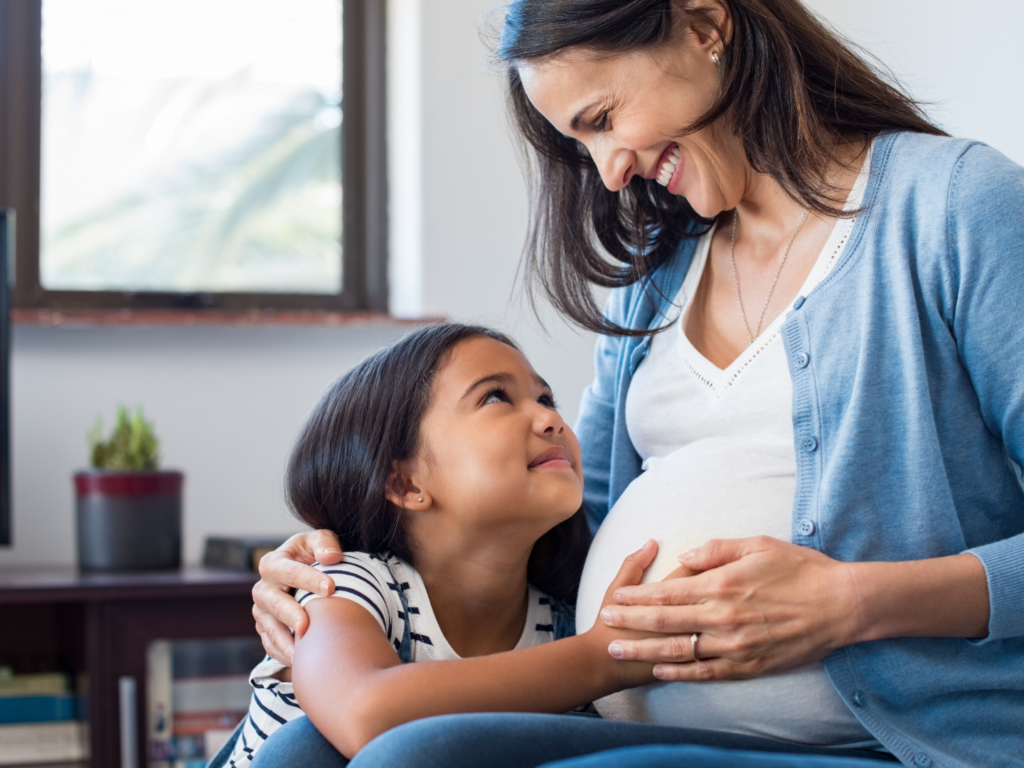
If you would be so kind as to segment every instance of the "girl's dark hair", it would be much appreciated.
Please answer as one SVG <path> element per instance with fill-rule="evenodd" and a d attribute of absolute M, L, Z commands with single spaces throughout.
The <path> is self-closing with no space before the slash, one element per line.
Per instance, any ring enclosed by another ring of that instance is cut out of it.
<path fill-rule="evenodd" d="M 525 255 L 526 275 L 534 290 L 539 286 L 558 309 L 585 329 L 613 335 L 646 335 L 647 329 L 623 329 L 605 320 L 591 287 L 621 287 L 638 281 L 669 259 L 684 239 L 704 233 L 710 223 L 654 181 L 636 177 L 618 194 L 606 189 L 584 146 L 555 129 L 530 103 L 519 76 L 517 63 L 548 58 L 574 46 L 602 55 L 638 50 L 654 51 L 686 30 L 710 31 L 718 28 L 712 11 L 671 0 L 510 0 L 496 55 L 508 65 L 509 106 L 520 136 L 534 151 L 532 177 L 535 197 Z M 686 132 L 698 131 L 723 118 L 741 140 L 752 169 L 770 175 L 793 198 L 807 208 L 830 216 L 844 215 L 825 174 L 848 142 L 867 139 L 886 131 L 906 131 L 946 135 L 928 120 L 917 103 L 890 83 L 797 0 L 722 0 L 732 14 L 733 34 L 720 59 L 721 87 L 716 101 Z"/>
<path fill-rule="evenodd" d="M 364 361 L 335 382 L 313 410 L 294 445 L 287 467 L 285 482 L 287 501 L 296 516 L 311 527 L 329 529 L 337 534 L 345 551 L 391 552 L 415 565 L 414 553 L 406 535 L 401 509 L 388 500 L 385 493 L 396 463 L 413 458 L 418 448 L 420 423 L 431 401 L 431 384 L 457 344 L 471 338 L 487 337 L 519 349 L 509 337 L 486 328 L 454 323 L 421 328 Z M 591 536 L 581 510 L 546 533 L 535 545 L 528 564 L 528 582 L 558 600 L 574 601 Z"/>

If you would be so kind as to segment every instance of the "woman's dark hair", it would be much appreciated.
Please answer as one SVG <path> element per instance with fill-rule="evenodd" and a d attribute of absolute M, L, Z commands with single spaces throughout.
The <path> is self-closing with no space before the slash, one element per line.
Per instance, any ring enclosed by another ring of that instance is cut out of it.
<path fill-rule="evenodd" d="M 391 552 L 415 565 L 415 557 L 403 524 L 402 510 L 385 497 L 395 463 L 413 458 L 418 450 L 420 423 L 430 404 L 433 380 L 459 342 L 484 336 L 519 349 L 509 337 L 487 328 L 457 323 L 424 327 L 365 360 L 334 383 L 313 410 L 292 449 L 285 480 L 287 501 L 296 516 L 311 527 L 330 529 L 338 535 L 344 550 L 374 553 Z M 581 510 L 546 533 L 535 545 L 528 564 L 528 580 L 534 587 L 559 600 L 574 601 L 591 536 Z"/>
<path fill-rule="evenodd" d="M 683 239 L 704 234 L 709 224 L 658 183 L 635 176 L 618 194 L 606 189 L 584 146 L 555 129 L 530 103 L 519 76 L 518 63 L 545 59 L 576 46 L 603 56 L 638 50 L 656 51 L 686 30 L 706 32 L 718 29 L 713 12 L 674 0 L 510 0 L 497 50 L 498 59 L 508 64 L 509 107 L 520 136 L 534 151 L 532 175 L 535 197 L 525 255 L 526 276 L 534 290 L 539 286 L 561 312 L 588 330 L 617 335 L 646 335 L 647 329 L 623 329 L 605 320 L 591 287 L 621 287 L 642 279 L 672 256 Z M 721 85 L 717 101 L 686 131 L 694 133 L 723 118 L 742 141 L 752 169 L 770 175 L 791 197 L 809 209 L 832 216 L 845 215 L 825 174 L 849 142 L 871 138 L 887 130 L 946 135 L 926 118 L 918 104 L 884 78 L 798 0 L 720 0 L 730 11 L 734 30 L 720 61 Z"/>

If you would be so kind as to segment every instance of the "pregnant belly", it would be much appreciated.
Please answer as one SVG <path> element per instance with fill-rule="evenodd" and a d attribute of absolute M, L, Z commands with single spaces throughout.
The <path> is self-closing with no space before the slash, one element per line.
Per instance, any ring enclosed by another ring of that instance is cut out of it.
<path fill-rule="evenodd" d="M 793 467 L 771 457 L 778 454 L 753 447 L 716 450 L 704 442 L 647 463 L 647 470 L 629 486 L 602 524 L 591 547 L 581 581 L 577 609 L 577 632 L 587 631 L 596 620 L 605 592 L 625 557 L 653 537 L 659 544 L 659 554 L 643 581 L 658 581 L 678 566 L 678 554 L 714 538 L 737 538 L 763 534 L 789 541 L 795 482 Z M 741 733 L 817 745 L 861 744 L 872 738 L 836 693 L 819 662 L 796 670 L 752 680 L 708 683 L 658 683 L 614 694 L 594 703 L 605 718 Z"/>

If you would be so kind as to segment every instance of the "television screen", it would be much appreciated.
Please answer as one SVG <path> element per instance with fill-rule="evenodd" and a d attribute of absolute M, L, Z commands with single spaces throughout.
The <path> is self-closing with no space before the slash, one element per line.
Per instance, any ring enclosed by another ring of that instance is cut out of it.
<path fill-rule="evenodd" d="M 10 412 L 9 397 L 10 393 L 9 360 L 10 341 L 9 322 L 10 296 L 9 287 L 11 281 L 7 279 L 13 270 L 14 256 L 15 214 L 13 209 L 0 209 L 0 545 L 11 545 L 11 505 Z"/>

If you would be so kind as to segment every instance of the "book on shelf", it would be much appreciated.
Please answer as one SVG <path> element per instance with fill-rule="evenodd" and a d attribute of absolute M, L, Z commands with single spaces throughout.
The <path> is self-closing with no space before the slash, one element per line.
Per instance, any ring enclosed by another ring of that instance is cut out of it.
<path fill-rule="evenodd" d="M 62 694 L 18 696 L 0 696 L 0 724 L 12 724 L 54 722 L 87 719 L 87 697 L 73 694 L 64 693 Z"/>
<path fill-rule="evenodd" d="M 149 764 L 150 768 L 170 768 L 173 759 L 171 693 L 172 679 L 172 641 L 158 640 L 150 643 L 147 650 L 147 727 Z"/>
<path fill-rule="evenodd" d="M 85 760 L 89 757 L 87 723 L 80 721 L 57 722 L 5 725 L 0 725 L 0 766 L 27 765 L 46 763 L 56 763 Z"/>
<path fill-rule="evenodd" d="M 208 537 L 205 542 L 203 561 L 203 567 L 228 570 L 257 572 L 260 560 L 264 555 L 280 546 L 287 538 L 283 536 L 275 537 Z"/>
<path fill-rule="evenodd" d="M 202 765 L 217 752 L 236 726 L 246 715 L 251 695 L 248 673 L 263 657 L 262 648 L 257 638 L 233 638 L 235 639 L 158 641 L 150 643 L 148 660 L 149 722 L 149 744 L 150 768 L 193 768 Z"/>
<path fill-rule="evenodd" d="M 14 674 L 9 667 L 0 667 L 0 697 L 54 695 L 68 693 L 71 689 L 69 676 L 63 673 L 55 672 L 50 673 Z"/>

